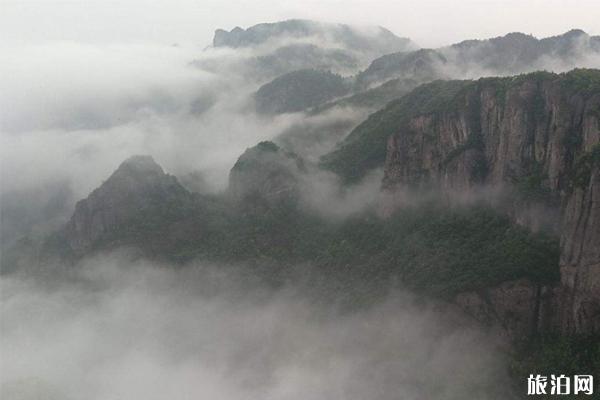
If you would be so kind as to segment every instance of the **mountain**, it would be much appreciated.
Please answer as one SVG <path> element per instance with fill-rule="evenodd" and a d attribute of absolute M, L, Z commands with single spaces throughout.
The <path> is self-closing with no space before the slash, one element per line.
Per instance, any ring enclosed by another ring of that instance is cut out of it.
<path fill-rule="evenodd" d="M 152 221 L 165 217 L 176 220 L 184 217 L 185 210 L 194 203 L 194 198 L 177 180 L 174 176 L 166 174 L 158 164 L 149 156 L 133 156 L 123 162 L 111 176 L 85 199 L 78 202 L 72 216 L 62 232 L 66 247 L 75 255 L 87 254 L 104 242 L 108 245 L 118 245 L 122 237 L 128 236 L 138 229 L 152 231 Z"/>
<path fill-rule="evenodd" d="M 476 81 L 437 81 L 420 86 L 408 94 L 392 102 L 385 108 L 373 114 L 349 134 L 334 151 L 322 157 L 322 166 L 337 173 L 348 182 L 354 182 L 362 178 L 367 171 L 384 165 L 388 139 L 393 133 L 402 129 L 413 131 L 418 121 L 428 115 L 444 112 L 456 112 L 458 105 L 465 101 L 463 98 L 470 88 L 486 84 L 494 87 L 498 96 L 506 96 L 508 89 L 513 89 L 526 82 L 554 82 L 562 96 L 582 96 L 587 99 L 587 93 L 596 91 L 595 82 L 597 70 L 575 70 L 566 74 L 537 73 L 507 78 L 486 78 Z M 522 100 L 517 104 L 521 107 L 528 106 L 528 112 L 534 113 L 530 118 L 544 118 L 534 112 L 540 112 L 541 97 L 533 99 L 538 103 L 526 103 L 532 99 Z"/>
<path fill-rule="evenodd" d="M 378 110 L 382 108 L 388 103 L 393 100 L 401 97 L 415 88 L 420 85 L 419 81 L 409 78 L 405 79 L 399 78 L 389 80 L 384 83 L 369 89 L 325 103 L 313 108 L 309 111 L 311 115 L 317 115 L 334 108 L 351 108 L 357 110 L 365 110 L 367 114 Z"/>
<path fill-rule="evenodd" d="M 464 194 L 479 187 L 512 189 L 511 202 L 507 212 L 518 223 L 537 229 L 549 224 L 549 228 L 561 233 L 561 272 L 560 301 L 561 325 L 564 330 L 575 332 L 598 332 L 600 317 L 600 215 L 595 204 L 599 195 L 600 137 L 600 70 L 575 70 L 565 74 L 535 73 L 507 78 L 486 78 L 475 81 L 441 81 L 422 86 L 373 115 L 350 134 L 340 148 L 323 159 L 323 165 L 339 173 L 349 181 L 359 180 L 367 170 L 384 165 L 383 186 L 390 192 L 412 188 L 436 188 L 444 192 Z"/>
<path fill-rule="evenodd" d="M 287 73 L 260 87 L 255 96 L 256 108 L 259 113 L 268 114 L 275 114 L 302 111 L 344 95 L 348 93 L 350 89 L 348 83 L 340 76 L 327 71 L 308 69 Z"/>
<path fill-rule="evenodd" d="M 560 70 L 567 70 L 580 66 L 590 64 L 597 65 L 597 61 L 590 60 L 591 57 L 600 58 L 600 37 L 590 35 L 580 30 L 572 30 L 561 35 L 540 39 L 521 33 L 510 33 L 504 36 L 483 40 L 469 40 L 437 49 L 424 49 L 406 53 L 402 52 L 385 55 L 373 61 L 369 67 L 358 75 L 357 82 L 360 86 L 364 87 L 393 78 L 420 78 L 421 83 L 435 79 L 505 75 L 511 75 L 545 69 Z"/>
<path fill-rule="evenodd" d="M 512 184 L 521 198 L 549 206 L 545 209 L 559 216 L 561 237 L 561 288 L 560 302 L 563 329 L 576 332 L 598 332 L 600 325 L 600 216 L 596 204 L 600 195 L 600 70 L 576 70 L 566 74 L 537 73 L 514 78 L 484 79 L 468 84 L 442 109 L 414 117 L 397 126 L 387 141 L 384 184 L 389 190 L 406 185 L 433 185 L 447 190 L 464 191 L 479 185 L 495 187 Z M 516 217 L 520 223 L 538 226 L 540 218 L 549 219 L 546 215 L 519 215 L 529 210 L 519 203 Z"/>
<path fill-rule="evenodd" d="M 249 48 L 232 58 L 227 56 L 202 58 L 191 63 L 201 69 L 221 75 L 225 72 L 261 83 L 274 79 L 281 75 L 298 70 L 307 69 L 331 70 L 341 74 L 353 74 L 366 66 L 373 56 L 369 53 L 365 54 L 336 47 L 326 41 L 318 44 L 306 43 L 301 40 L 297 41 L 276 43 L 269 47 L 255 49 Z"/>
<path fill-rule="evenodd" d="M 273 79 L 283 74 L 303 69 L 329 70 L 344 75 L 352 75 L 365 68 L 372 59 L 391 52 L 407 51 L 418 47 L 408 39 L 398 37 L 389 31 L 380 27 L 362 28 L 358 29 L 347 25 L 317 22 L 308 20 L 288 20 L 272 23 L 259 24 L 245 29 L 237 27 L 230 31 L 220 29 L 215 32 L 213 46 L 205 51 L 212 53 L 211 57 L 203 57 L 192 63 L 202 69 L 215 73 L 227 72 L 262 83 Z M 231 52 L 225 49 L 236 49 L 236 56 L 231 58 Z"/>
<path fill-rule="evenodd" d="M 371 116 L 351 133 L 344 145 L 323 159 L 323 166 L 333 169 L 349 182 L 359 180 L 369 169 L 383 167 L 384 202 L 375 209 L 367 209 L 340 221 L 328 219 L 305 203 L 311 171 L 300 157 L 271 142 L 262 142 L 243 153 L 232 169 L 226 194 L 209 196 L 190 193 L 148 156 L 136 156 L 123 162 L 101 186 L 78 203 L 69 222 L 46 241 L 39 260 L 45 260 L 48 249 L 72 259 L 123 246 L 136 248 L 147 256 L 181 263 L 196 258 L 228 264 L 242 262 L 257 268 L 263 278 L 282 283 L 297 266 L 309 264 L 315 268 L 307 278 L 309 286 L 328 298 L 338 296 L 354 304 L 369 304 L 397 285 L 454 303 L 484 323 L 500 326 L 511 338 L 534 337 L 540 332 L 590 334 L 598 331 L 599 312 L 600 216 L 596 203 L 600 193 L 600 70 L 576 70 L 561 74 L 541 72 L 505 78 L 485 78 L 474 81 L 438 81 L 421 86 Z M 20 240 L 19 251 L 36 244 Z M 404 201 L 413 193 L 423 199 L 417 202 Z M 393 207 L 398 200 L 404 207 Z"/>
<path fill-rule="evenodd" d="M 421 86 L 388 104 L 385 108 L 372 114 L 364 121 L 349 133 L 336 149 L 322 157 L 321 165 L 337 174 L 347 183 L 354 183 L 358 181 L 370 170 L 383 166 L 385 160 L 386 144 L 389 136 L 402 125 L 407 123 L 414 117 L 432 112 L 439 109 L 444 109 L 465 86 L 470 85 L 469 81 L 436 81 Z"/>
<path fill-rule="evenodd" d="M 308 20 L 293 19 L 279 22 L 258 24 L 245 29 L 236 27 L 230 31 L 220 29 L 216 30 L 213 41 L 213 47 L 228 47 L 235 48 L 256 46 L 276 40 L 295 39 L 311 39 L 317 41 L 327 41 L 349 49 L 384 54 L 407 49 L 414 46 L 409 39 L 398 37 L 388 30 L 381 27 L 372 28 L 371 31 L 359 30 L 347 25 L 327 23 Z"/>
<path fill-rule="evenodd" d="M 272 142 L 266 141 L 244 151 L 230 171 L 228 193 L 234 200 L 244 206 L 256 202 L 264 202 L 271 205 L 280 203 L 293 201 L 299 197 L 299 178 L 304 169 L 303 161 L 295 154 L 285 151 Z"/>
<path fill-rule="evenodd" d="M 310 177 L 301 159 L 270 142 L 263 142 L 245 151 L 231 171 L 229 188 L 225 194 L 212 198 L 189 193 L 148 157 L 127 159 L 109 179 L 78 204 L 71 219 L 64 228 L 48 240 L 38 262 L 44 263 L 49 250 L 62 249 L 62 257 L 73 260 L 102 251 L 124 247 L 135 248 L 145 256 L 180 263 L 195 259 L 217 262 L 226 265 L 242 263 L 260 278 L 277 285 L 294 278 L 300 265 L 305 287 L 321 301 L 336 301 L 351 307 L 362 307 L 384 298 L 390 289 L 404 287 L 451 302 L 457 295 L 521 282 L 530 294 L 535 286 L 553 284 L 558 276 L 558 243 L 553 239 L 512 224 L 510 219 L 484 205 L 450 208 L 436 202 L 408 207 L 382 219 L 375 210 L 367 209 L 340 222 L 314 212 L 303 203 L 303 181 Z M 509 336 L 529 335 L 531 322 L 526 314 L 516 311 L 505 322 L 518 316 L 520 323 L 506 323 Z"/>
<path fill-rule="evenodd" d="M 565 70 L 582 65 L 598 66 L 600 62 L 600 37 L 588 35 L 580 30 L 572 30 L 564 34 L 542 39 L 519 33 L 511 33 L 501 37 L 484 40 L 468 40 L 440 49 L 425 49 L 387 54 L 372 61 L 368 67 L 352 77 L 345 78 L 351 88 L 348 94 L 329 101 L 326 96 L 312 97 L 312 102 L 300 102 L 294 90 L 280 90 L 275 98 L 281 103 L 295 103 L 294 111 L 305 111 L 315 122 L 319 116 L 330 123 L 304 126 L 310 139 L 327 145 L 318 147 L 319 157 L 332 149 L 330 143 L 347 134 L 370 114 L 384 107 L 388 102 L 400 98 L 422 84 L 437 80 L 490 75 L 509 75 L 546 68 L 560 70 Z M 306 140 L 295 140 L 286 132 L 281 136 L 294 151 L 301 153 L 305 149 L 315 147 L 306 144 Z M 340 133 L 341 126 L 345 131 Z M 296 134 L 296 138 L 303 136 Z M 264 86 L 271 85 L 273 81 Z"/>
<path fill-rule="evenodd" d="M 380 83 L 392 78 L 409 79 L 414 80 L 421 83 L 430 81 L 443 77 L 442 69 L 447 62 L 446 57 L 438 51 L 430 49 L 422 49 L 409 52 L 401 52 L 385 55 L 372 61 L 368 68 L 357 75 L 356 80 L 357 86 L 361 88 L 367 88 L 374 83 Z"/>

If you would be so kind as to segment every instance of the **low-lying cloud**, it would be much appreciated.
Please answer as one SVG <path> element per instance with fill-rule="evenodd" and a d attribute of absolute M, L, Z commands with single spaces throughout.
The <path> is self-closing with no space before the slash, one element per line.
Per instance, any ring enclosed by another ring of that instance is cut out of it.
<path fill-rule="evenodd" d="M 269 288 L 237 269 L 196 264 L 179 269 L 142 260 L 134 260 L 123 254 L 105 254 L 83 262 L 65 283 L 55 280 L 42 282 L 18 276 L 1 277 L 2 300 L 1 309 L 2 370 L 0 381 L 2 397 L 8 399 L 115 399 L 216 398 L 224 400 L 253 399 L 392 399 L 507 399 L 510 393 L 504 356 L 490 337 L 447 308 L 421 304 L 407 293 L 396 293 L 381 304 L 349 313 L 316 301 L 296 286 L 285 285 L 277 289 Z"/>

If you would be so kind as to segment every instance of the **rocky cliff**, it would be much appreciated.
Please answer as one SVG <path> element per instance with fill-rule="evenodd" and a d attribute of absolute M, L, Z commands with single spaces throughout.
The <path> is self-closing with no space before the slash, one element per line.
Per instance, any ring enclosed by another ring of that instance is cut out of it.
<path fill-rule="evenodd" d="M 562 313 L 563 329 L 568 332 L 600 332 L 600 148 L 597 143 L 593 149 L 581 156 L 577 168 L 578 172 L 582 174 L 581 181 L 577 181 L 566 200 L 562 216 L 563 223 L 561 241 L 561 280 L 563 289 L 562 298 Z M 598 123 L 594 133 L 598 135 Z"/>
<path fill-rule="evenodd" d="M 148 221 L 150 215 L 154 216 L 162 213 L 169 208 L 178 209 L 184 209 L 185 203 L 192 201 L 192 196 L 173 176 L 166 174 L 160 166 L 149 156 L 133 156 L 122 163 L 118 168 L 101 186 L 96 189 L 85 199 L 78 202 L 71 218 L 64 229 L 64 235 L 66 243 L 74 254 L 83 254 L 90 250 L 94 245 L 103 239 L 109 237 L 113 239 L 118 236 L 116 231 L 135 220 L 141 218 Z"/>
<path fill-rule="evenodd" d="M 478 188 L 502 188 L 510 193 L 507 211 L 518 222 L 538 230 L 549 219 L 550 226 L 561 233 L 561 280 L 556 315 L 560 314 L 560 326 L 565 332 L 587 333 L 600 331 L 600 70 L 576 70 L 565 74 L 538 73 L 509 78 L 494 78 L 465 83 L 441 104 L 427 112 L 417 113 L 390 125 L 385 164 L 384 187 L 391 192 L 407 187 L 435 187 L 447 193 L 465 194 Z"/>

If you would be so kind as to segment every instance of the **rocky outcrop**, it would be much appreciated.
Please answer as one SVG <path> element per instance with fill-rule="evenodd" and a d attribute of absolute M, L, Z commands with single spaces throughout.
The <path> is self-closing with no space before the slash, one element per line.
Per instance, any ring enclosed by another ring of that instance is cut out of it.
<path fill-rule="evenodd" d="M 304 167 L 302 160 L 294 154 L 284 150 L 272 142 L 265 141 L 245 151 L 239 158 L 230 172 L 228 194 L 235 202 L 245 207 L 264 206 L 271 206 L 286 203 L 295 202 L 299 196 L 299 179 Z"/>
<path fill-rule="evenodd" d="M 444 105 L 430 112 L 411 116 L 395 126 L 388 139 L 385 166 L 384 187 L 391 192 L 402 187 L 436 187 L 447 193 L 466 193 L 477 188 L 507 188 L 511 202 L 507 211 L 518 221 L 535 228 L 546 215 L 557 222 L 555 228 L 561 232 L 561 284 L 558 313 L 562 315 L 560 326 L 564 331 L 581 333 L 598 332 L 600 324 L 600 189 L 598 166 L 600 139 L 600 70 L 576 70 L 566 74 L 538 73 L 511 78 L 483 79 L 466 85 Z M 540 205 L 546 211 L 535 218 L 525 215 L 532 205 Z"/>
<path fill-rule="evenodd" d="M 133 156 L 122 163 L 118 168 L 101 186 L 96 189 L 85 199 L 78 202 L 71 218 L 64 229 L 66 243 L 75 255 L 83 254 L 92 248 L 95 243 L 110 233 L 114 235 L 114 230 L 143 215 L 155 214 L 175 204 L 180 207 L 182 202 L 191 200 L 191 194 L 179 184 L 176 177 L 166 174 L 163 170 L 150 156 Z"/>

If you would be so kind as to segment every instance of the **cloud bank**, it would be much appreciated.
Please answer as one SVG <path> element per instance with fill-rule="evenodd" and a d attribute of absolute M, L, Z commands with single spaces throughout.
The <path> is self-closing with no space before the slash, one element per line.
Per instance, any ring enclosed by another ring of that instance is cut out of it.
<path fill-rule="evenodd" d="M 261 398 L 266 399 L 418 399 L 511 398 L 504 357 L 495 342 L 486 334 L 446 308 L 421 303 L 405 293 L 395 293 L 380 305 L 347 313 L 307 295 L 298 285 L 285 285 L 275 290 L 247 277 L 242 270 L 196 263 L 180 270 L 142 260 L 134 260 L 124 254 L 105 254 L 82 263 L 66 284 L 55 280 L 42 282 L 17 276 L 0 278 L 2 297 L 1 311 L 2 369 L 0 376 L 1 396 L 7 399 L 78 399 L 83 395 L 88 399 L 184 399 L 213 398 L 232 400 Z"/>

